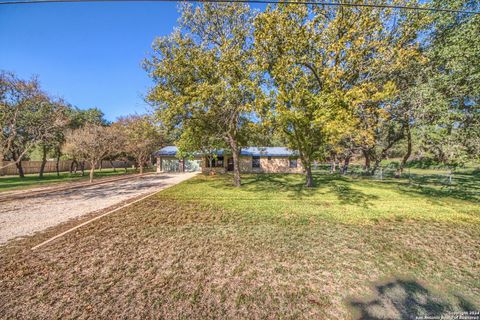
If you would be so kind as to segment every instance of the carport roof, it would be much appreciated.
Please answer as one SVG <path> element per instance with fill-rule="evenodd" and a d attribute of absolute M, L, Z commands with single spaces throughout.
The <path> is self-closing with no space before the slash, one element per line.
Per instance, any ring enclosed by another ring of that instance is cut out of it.
<path fill-rule="evenodd" d="M 155 151 L 155 155 L 164 156 L 175 156 L 178 150 L 179 149 L 175 146 L 167 146 L 162 148 L 156 152 Z"/>
<path fill-rule="evenodd" d="M 241 156 L 264 156 L 287 157 L 294 156 L 298 155 L 298 152 L 285 147 L 247 147 L 241 149 Z M 155 155 L 160 156 L 176 156 L 178 149 L 176 146 L 166 146 L 155 153 Z M 224 150 L 219 150 L 212 152 L 218 155 L 222 155 L 224 152 Z"/>

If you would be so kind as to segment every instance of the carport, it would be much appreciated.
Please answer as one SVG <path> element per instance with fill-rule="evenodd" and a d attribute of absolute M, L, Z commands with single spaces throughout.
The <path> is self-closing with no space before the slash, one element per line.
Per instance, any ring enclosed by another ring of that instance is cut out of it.
<path fill-rule="evenodd" d="M 159 150 L 155 154 L 157 161 L 157 172 L 192 172 L 201 171 L 201 157 L 187 158 L 178 158 L 177 153 L 178 149 L 174 146 L 168 146 Z"/>

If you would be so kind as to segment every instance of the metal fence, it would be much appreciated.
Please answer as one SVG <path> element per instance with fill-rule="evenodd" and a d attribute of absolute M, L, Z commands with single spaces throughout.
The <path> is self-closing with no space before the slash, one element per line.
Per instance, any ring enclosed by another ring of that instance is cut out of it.
<path fill-rule="evenodd" d="M 363 165 L 355 164 L 350 164 L 344 172 L 342 165 L 335 165 L 335 171 L 333 170 L 334 166 L 330 163 L 313 163 L 313 171 L 322 174 L 338 174 L 356 177 L 363 177 L 375 180 L 383 180 L 398 177 L 398 167 L 394 165 L 380 165 L 373 173 L 371 169 L 366 169 Z M 450 185 L 455 184 L 455 177 L 464 172 L 462 169 L 456 170 L 453 168 L 429 169 L 411 168 L 406 166 L 401 174 L 401 178 L 410 180 L 411 181 L 424 180 L 427 178 L 434 179 L 438 183 L 446 185 Z"/>

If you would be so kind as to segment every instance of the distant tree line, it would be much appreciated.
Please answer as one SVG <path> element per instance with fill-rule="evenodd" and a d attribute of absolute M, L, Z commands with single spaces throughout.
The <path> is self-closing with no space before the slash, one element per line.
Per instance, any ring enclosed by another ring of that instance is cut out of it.
<path fill-rule="evenodd" d="M 79 166 L 83 173 L 85 161 L 90 164 L 90 181 L 92 181 L 95 168 L 102 160 L 125 159 L 134 159 L 141 173 L 149 160 L 152 153 L 160 147 L 163 141 L 161 132 L 150 116 L 146 115 L 133 115 L 121 118 L 117 122 L 110 123 L 104 119 L 103 113 L 97 108 L 83 110 L 75 107 L 60 99 L 52 97 L 43 91 L 37 78 L 26 80 L 18 78 L 15 74 L 1 70 L 0 75 L 0 121 L 2 128 L 0 139 L 0 156 L 2 160 L 10 161 L 6 165 L 16 165 L 20 178 L 25 176 L 22 166 L 22 160 L 26 160 L 35 151 L 40 152 L 42 161 L 39 176 L 43 177 L 46 163 L 49 156 L 56 159 L 58 175 L 58 164 L 61 157 L 73 160 L 71 169 L 76 171 Z"/>
<path fill-rule="evenodd" d="M 455 164 L 479 160 L 480 153 L 480 15 L 358 7 L 279 4 L 269 6 L 262 12 L 251 10 L 247 4 L 235 3 L 183 4 L 178 26 L 170 35 L 157 38 L 153 44 L 154 54 L 145 60 L 144 67 L 155 83 L 148 94 L 148 100 L 155 106 L 157 119 L 166 129 L 178 132 L 177 145 L 184 154 L 198 150 L 230 149 L 234 159 L 234 186 L 240 186 L 239 154 L 241 147 L 251 144 L 276 145 L 285 144 L 298 151 L 305 169 L 307 187 L 313 185 L 311 164 L 315 160 L 341 162 L 341 170 L 346 171 L 352 157 L 363 157 L 366 171 L 373 175 L 383 160 L 392 155 L 401 157 L 397 174 L 401 176 L 405 164 L 413 156 L 432 159 L 447 164 Z M 441 7 L 448 4 L 449 8 L 479 11 L 479 2 L 464 0 L 434 0 L 420 3 L 412 0 L 399 0 L 396 5 Z"/>

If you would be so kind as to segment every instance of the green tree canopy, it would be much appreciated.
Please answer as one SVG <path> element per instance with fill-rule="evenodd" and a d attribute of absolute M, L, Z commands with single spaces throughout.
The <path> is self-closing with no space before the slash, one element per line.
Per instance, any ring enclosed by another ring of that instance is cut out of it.
<path fill-rule="evenodd" d="M 419 128 L 416 133 L 423 149 L 437 160 L 446 163 L 453 163 L 464 162 L 470 159 L 479 159 L 480 155 L 480 88 L 480 27 L 480 15 L 464 14 L 456 14 L 432 13 L 432 23 L 425 52 L 430 62 L 425 78 L 420 87 L 420 92 L 424 107 L 418 115 Z M 480 11 L 480 3 L 475 1 L 459 0 L 450 0 L 446 3 L 454 9 Z M 434 5 L 445 5 L 445 1 L 433 0 Z"/>
<path fill-rule="evenodd" d="M 253 64 L 252 47 L 252 28 L 253 14 L 248 6 L 238 3 L 207 3 L 196 6 L 189 4 L 182 5 L 178 28 L 170 36 L 157 38 L 154 44 L 155 55 L 144 64 L 156 84 L 149 93 L 148 100 L 155 105 L 160 120 L 168 128 L 182 128 L 179 147 L 190 149 L 185 151 L 195 151 L 201 145 L 205 148 L 224 145 L 231 150 L 234 160 L 234 186 L 240 186 L 239 152 L 248 139 L 252 112 L 258 96 L 261 92 Z"/>
<path fill-rule="evenodd" d="M 418 45 L 414 42 L 416 34 L 413 30 L 417 20 L 396 19 L 397 15 L 389 9 L 367 9 L 346 7 L 326 8 L 320 5 L 309 6 L 280 4 L 259 15 L 255 23 L 255 52 L 260 68 L 268 72 L 276 100 L 271 114 L 280 125 L 292 148 L 298 149 L 306 170 L 306 185 L 312 186 L 311 163 L 315 158 L 324 158 L 328 145 L 334 145 L 349 136 L 355 138 L 358 144 L 369 146 L 375 145 L 376 135 L 382 125 L 391 121 L 397 106 L 394 99 L 398 86 L 393 75 L 398 75 L 405 66 L 405 62 L 419 57 Z"/>
<path fill-rule="evenodd" d="M 153 122 L 150 116 L 144 115 L 131 115 L 129 116 L 119 118 L 112 126 L 115 131 L 119 141 L 121 141 L 116 149 L 110 152 L 114 154 L 123 151 L 127 154 L 132 156 L 136 161 L 142 175 L 143 173 L 143 169 L 146 163 L 150 158 L 153 152 L 161 148 L 164 139 L 158 127 Z"/>

